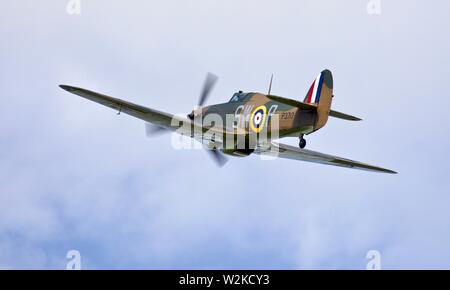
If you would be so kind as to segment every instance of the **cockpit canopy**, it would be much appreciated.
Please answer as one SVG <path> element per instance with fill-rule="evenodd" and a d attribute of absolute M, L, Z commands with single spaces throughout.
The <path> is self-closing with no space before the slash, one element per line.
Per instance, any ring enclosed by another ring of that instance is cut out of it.
<path fill-rule="evenodd" d="M 250 93 L 245 93 L 241 91 L 240 91 L 236 93 L 232 96 L 232 97 L 229 102 L 240 102 L 244 101 L 249 94 Z"/>

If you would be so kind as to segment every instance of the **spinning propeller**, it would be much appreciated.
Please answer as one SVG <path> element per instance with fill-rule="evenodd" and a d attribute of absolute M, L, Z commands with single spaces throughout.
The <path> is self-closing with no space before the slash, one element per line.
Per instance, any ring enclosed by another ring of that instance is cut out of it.
<path fill-rule="evenodd" d="M 201 109 L 206 102 L 210 95 L 210 93 L 218 79 L 218 77 L 211 73 L 208 73 L 205 80 L 198 102 L 198 108 Z M 205 147 L 208 153 L 217 165 L 217 166 L 222 167 L 229 159 L 219 150 L 215 148 L 210 149 Z M 146 130 L 146 134 L 149 138 L 157 135 L 168 132 L 168 130 L 153 124 L 145 123 Z M 195 109 L 189 114 L 187 116 L 190 120 L 194 120 L 195 116 Z"/>

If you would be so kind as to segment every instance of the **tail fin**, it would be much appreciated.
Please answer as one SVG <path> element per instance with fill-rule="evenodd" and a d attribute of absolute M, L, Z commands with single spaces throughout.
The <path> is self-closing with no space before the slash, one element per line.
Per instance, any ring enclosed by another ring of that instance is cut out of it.
<path fill-rule="evenodd" d="M 314 125 L 314 130 L 317 130 L 321 128 L 326 125 L 328 118 L 330 112 L 333 94 L 333 79 L 331 71 L 325 70 L 320 73 L 312 84 L 304 100 L 304 103 L 317 104 L 317 114 L 316 121 Z"/>

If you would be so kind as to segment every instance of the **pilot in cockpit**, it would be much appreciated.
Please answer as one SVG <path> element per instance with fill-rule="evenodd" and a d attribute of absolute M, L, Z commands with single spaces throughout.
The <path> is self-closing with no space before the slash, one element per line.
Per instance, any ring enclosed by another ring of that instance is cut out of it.
<path fill-rule="evenodd" d="M 235 102 L 242 101 L 245 96 L 246 95 L 242 92 L 244 91 L 240 91 L 236 93 L 235 93 L 232 98 L 231 98 L 229 102 Z"/>

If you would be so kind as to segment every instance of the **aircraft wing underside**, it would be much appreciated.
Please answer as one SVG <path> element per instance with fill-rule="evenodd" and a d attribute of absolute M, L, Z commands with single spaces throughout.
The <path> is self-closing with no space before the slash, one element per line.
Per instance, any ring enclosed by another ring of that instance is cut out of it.
<path fill-rule="evenodd" d="M 165 129 L 189 136 L 201 142 L 206 139 L 202 132 L 208 131 L 211 132 L 217 131 L 215 142 L 221 143 L 220 137 L 224 132 L 217 128 L 204 128 L 199 125 L 194 125 L 192 121 L 186 118 L 152 109 L 119 99 L 81 88 L 71 86 L 61 85 L 60 87 L 69 92 L 77 95 L 89 100 L 111 108 L 119 112 L 127 114 Z M 180 125 L 184 123 L 184 127 Z"/>
<path fill-rule="evenodd" d="M 349 168 L 371 171 L 389 173 L 397 173 L 391 170 L 372 165 L 339 157 L 318 152 L 300 148 L 288 145 L 275 142 L 272 142 L 270 145 L 255 151 L 255 153 L 260 154 L 272 156 L 276 156 L 281 158 L 304 161 Z"/>

